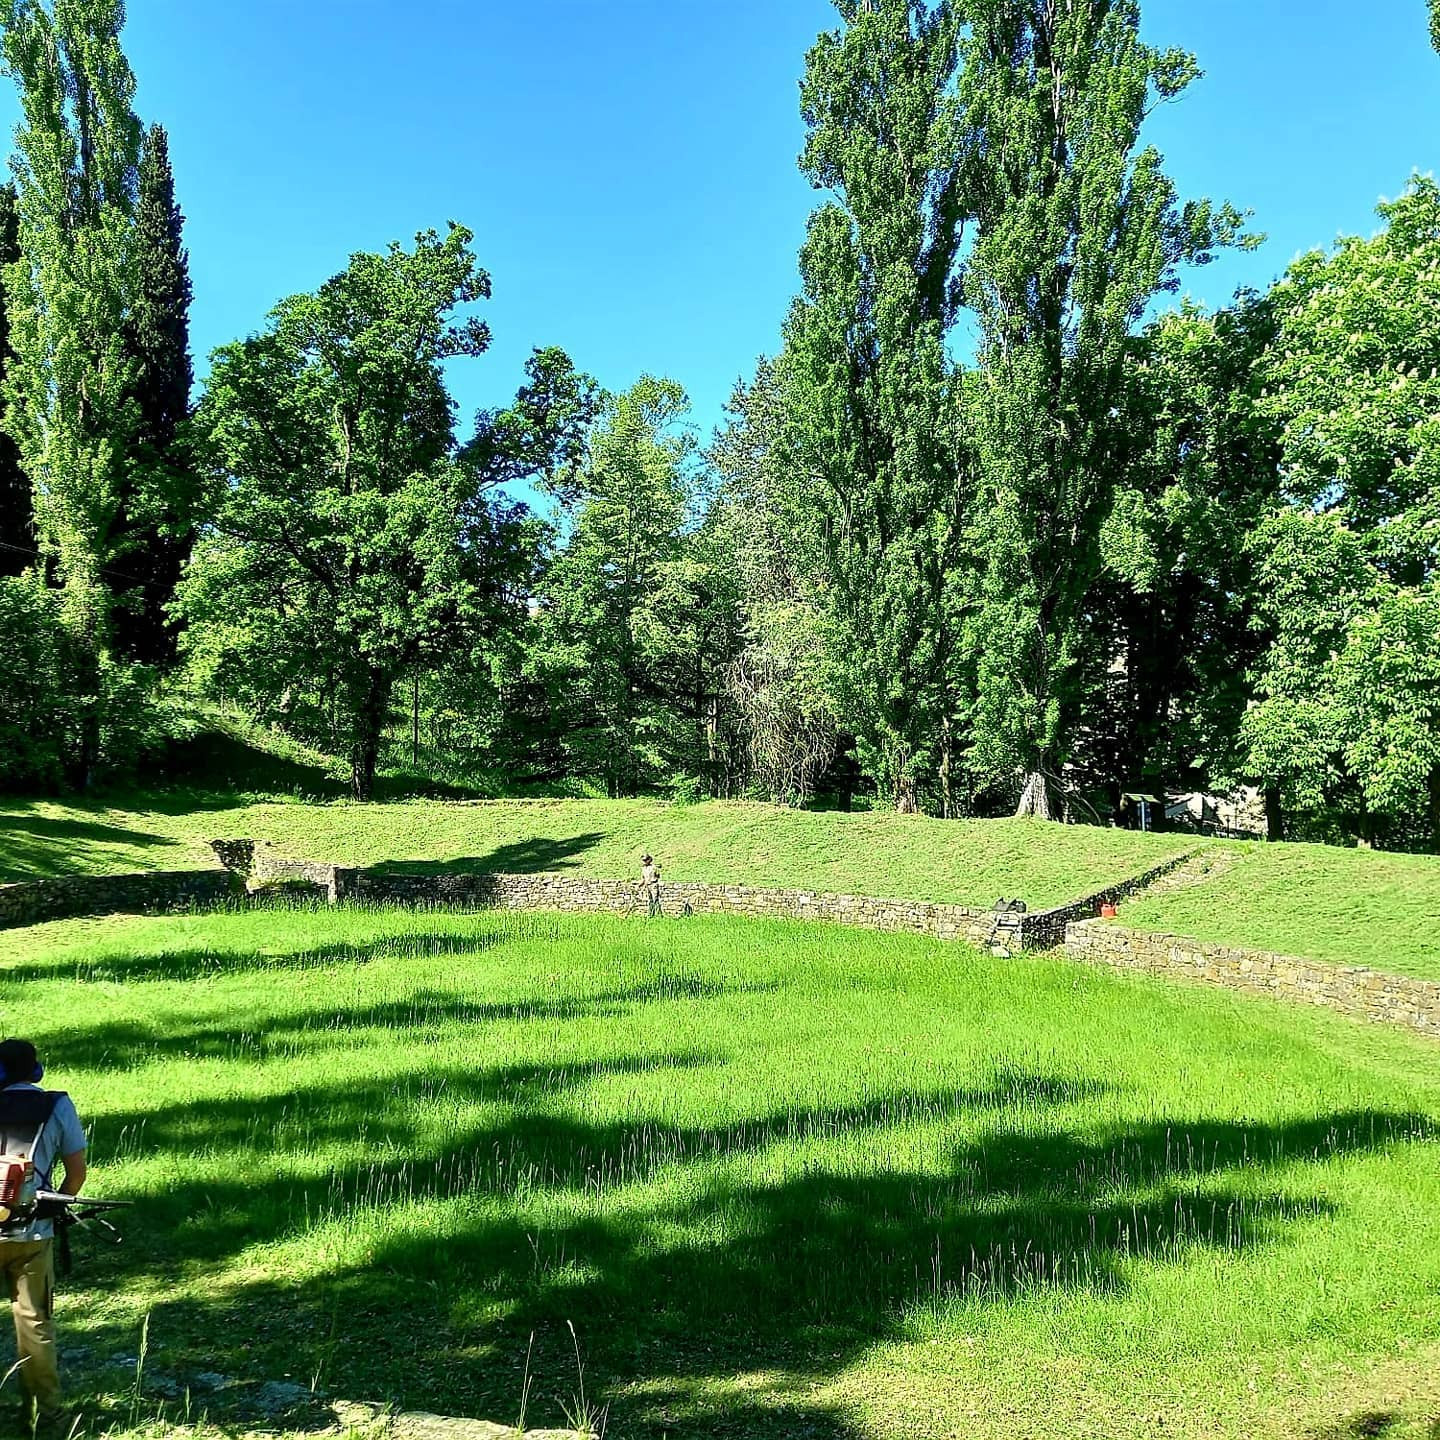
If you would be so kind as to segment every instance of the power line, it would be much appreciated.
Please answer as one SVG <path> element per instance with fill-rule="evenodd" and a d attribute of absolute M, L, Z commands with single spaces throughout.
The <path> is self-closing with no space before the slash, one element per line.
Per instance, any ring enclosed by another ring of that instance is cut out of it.
<path fill-rule="evenodd" d="M 46 552 L 30 547 L 19 546 L 8 542 L 0 541 L 0 549 L 7 550 L 37 558 L 44 558 Z M 138 576 L 121 571 L 109 566 L 99 566 L 101 573 L 108 574 L 118 578 L 130 580 L 138 584 L 148 583 L 145 577 Z"/>

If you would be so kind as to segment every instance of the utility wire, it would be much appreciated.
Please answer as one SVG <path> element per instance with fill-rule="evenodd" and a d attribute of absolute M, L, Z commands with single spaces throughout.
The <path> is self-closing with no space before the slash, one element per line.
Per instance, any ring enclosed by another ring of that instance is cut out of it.
<path fill-rule="evenodd" d="M 8 542 L 0 541 L 0 549 L 11 551 L 37 558 L 44 558 L 46 553 L 38 549 L 16 545 Z M 149 583 L 146 578 L 127 573 L 108 566 L 99 566 L 101 573 L 108 574 L 118 578 L 130 580 L 138 584 L 144 584 Z"/>

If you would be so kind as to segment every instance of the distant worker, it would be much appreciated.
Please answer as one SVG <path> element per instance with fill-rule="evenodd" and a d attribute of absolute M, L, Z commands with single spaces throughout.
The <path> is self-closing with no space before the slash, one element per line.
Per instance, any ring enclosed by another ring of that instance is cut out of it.
<path fill-rule="evenodd" d="M 642 888 L 647 904 L 647 915 L 652 918 L 662 915 L 661 902 L 661 869 L 649 853 L 642 856 Z"/>
<path fill-rule="evenodd" d="M 34 1174 L 25 1183 L 39 1190 L 56 1189 L 77 1196 L 86 1178 L 86 1137 L 73 1103 L 65 1092 L 41 1090 L 39 1083 L 44 1073 L 32 1042 L 11 1038 L 0 1042 L 0 1153 L 12 1163 L 30 1161 Z M 44 1434 L 64 1431 L 53 1315 L 54 1269 L 54 1232 L 52 1219 L 33 1218 L 0 1223 L 0 1269 L 6 1280 L 16 1332 L 19 1378 L 26 1395 L 27 1425 Z M 52 1174 L 58 1159 L 64 1174 L 58 1187 L 53 1185 Z"/>

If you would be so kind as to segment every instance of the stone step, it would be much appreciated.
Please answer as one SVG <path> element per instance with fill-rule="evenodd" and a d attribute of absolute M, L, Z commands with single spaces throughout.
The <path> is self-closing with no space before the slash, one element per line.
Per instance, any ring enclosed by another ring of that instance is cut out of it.
<path fill-rule="evenodd" d="M 1230 847 L 1213 846 L 1200 850 L 1178 867 L 1159 877 L 1137 894 L 1136 899 L 1140 899 L 1206 884 L 1229 872 L 1247 858 L 1241 851 Z"/>

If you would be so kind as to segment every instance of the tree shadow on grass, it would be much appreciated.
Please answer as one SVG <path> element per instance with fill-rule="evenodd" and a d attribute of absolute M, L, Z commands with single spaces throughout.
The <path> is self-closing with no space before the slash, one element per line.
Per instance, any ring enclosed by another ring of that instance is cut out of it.
<path fill-rule="evenodd" d="M 1297 1226 L 1333 1213 L 1327 1200 L 1265 1187 L 1267 1172 L 1436 1136 L 1425 1116 L 1364 1109 L 1269 1124 L 1178 1120 L 1087 1135 L 1040 1123 L 1046 1113 L 1105 1088 L 1086 1079 L 1008 1072 L 975 1089 L 906 1090 L 848 1106 L 782 1107 L 726 1125 L 686 1126 L 645 1118 L 599 1124 L 569 1098 L 579 1086 L 622 1073 L 663 1088 L 667 1071 L 720 1064 L 718 1056 L 690 1053 L 611 1056 L 576 1066 L 487 1065 L 477 1037 L 477 1066 L 193 1107 L 175 1104 L 104 1117 L 104 1128 L 132 1135 L 131 1150 L 169 1156 L 165 1172 L 182 1178 L 134 1212 L 132 1255 L 173 1299 L 159 1306 L 150 1332 L 166 1363 L 233 1374 L 290 1374 L 327 1356 L 327 1388 L 427 1409 L 500 1418 L 513 1412 L 533 1334 L 532 1369 L 560 1394 L 575 1372 L 567 1321 L 581 1335 L 589 1392 L 612 1402 L 610 1433 L 628 1436 L 848 1436 L 843 1416 L 795 1396 L 852 1365 L 871 1345 L 904 1337 L 906 1316 L 928 1306 L 1004 1306 L 1029 1293 L 1121 1294 L 1136 1263 L 1177 1263 L 1200 1249 L 1236 1254 L 1284 1242 Z M 306 1277 L 237 1279 L 231 1269 L 244 1249 L 313 1236 L 333 1257 Z M 891 1163 L 880 1140 L 984 1112 L 991 1128 L 916 1165 L 914 1140 Z M 779 1407 L 722 1391 L 735 1377 L 766 1371 L 798 1382 Z M 369 1155 L 317 1175 L 312 1156 L 357 1140 Z M 234 1153 L 237 1163 L 217 1181 L 185 1180 L 187 1165 Z M 123 1284 L 127 1269 L 108 1254 L 96 1281 Z M 185 1290 L 203 1273 L 218 1281 L 202 1299 Z M 455 1104 L 489 1106 L 456 1128 Z"/>
<path fill-rule="evenodd" d="M 150 848 L 173 845 L 173 840 L 161 835 L 101 821 L 46 817 L 35 814 L 20 813 L 0 815 L 0 883 L 30 880 L 75 873 L 75 856 L 116 847 Z"/>
<path fill-rule="evenodd" d="M 547 998 L 529 996 L 510 1000 L 483 1000 L 449 991 L 420 990 L 406 1000 L 357 1006 L 311 1006 L 276 1015 L 273 1006 L 227 1023 L 176 1028 L 171 1022 L 119 1020 L 88 1026 L 79 1034 L 60 1027 L 33 1031 L 50 1056 L 113 1072 L 182 1056 L 232 1059 L 251 1062 L 282 1061 L 311 1053 L 330 1040 L 347 1043 L 356 1032 L 373 1030 L 391 1034 L 408 1031 L 431 1036 L 456 1025 L 483 1027 L 499 1023 L 555 1023 L 622 1018 L 656 1001 L 705 1000 L 775 991 L 775 984 L 723 984 L 684 974 L 659 976 L 633 985 Z M 425 1040 L 417 1037 L 406 1044 L 423 1051 Z"/>
<path fill-rule="evenodd" d="M 186 981 L 232 975 L 367 965 L 381 959 L 445 959 L 482 953 L 507 939 L 503 931 L 478 929 L 465 935 L 446 932 L 409 933 L 363 942 L 342 941 L 273 951 L 224 946 L 188 947 L 139 955 L 122 947 L 108 953 L 85 953 L 75 958 L 21 962 L 8 968 L 0 979 L 22 983 L 42 980 L 150 982 Z"/>
<path fill-rule="evenodd" d="M 538 873 L 576 868 L 574 857 L 595 846 L 607 838 L 604 833 L 591 831 L 559 839 L 536 836 L 498 846 L 483 856 L 450 858 L 435 860 L 389 860 L 368 868 L 380 875 L 505 874 Z"/>
<path fill-rule="evenodd" d="M 116 1328 L 114 1295 L 134 1285 L 159 1296 L 150 1330 L 154 1368 L 184 1377 L 206 1370 L 257 1379 L 324 1373 L 324 1388 L 342 1395 L 503 1420 L 515 1413 L 526 1356 L 542 1382 L 531 1420 L 556 1424 L 576 1381 L 569 1322 L 581 1338 L 589 1394 L 611 1404 L 611 1435 L 842 1439 L 855 1433 L 842 1414 L 809 1395 L 883 1343 L 905 1339 L 916 1312 L 968 1306 L 978 1320 L 1029 1295 L 1123 1295 L 1137 1267 L 1179 1263 L 1200 1251 L 1236 1255 L 1279 1244 L 1333 1213 L 1330 1201 L 1304 1192 L 1302 1165 L 1437 1138 L 1425 1115 L 1359 1109 L 1271 1123 L 1194 1119 L 1075 1130 L 1074 1108 L 1112 1088 L 1092 1078 L 1004 1067 L 982 1085 L 905 1088 L 835 1106 L 774 1102 L 726 1123 L 674 1123 L 659 1099 L 686 1074 L 725 1066 L 721 1053 L 666 1044 L 639 1054 L 603 1024 L 634 1005 L 720 998 L 733 988 L 684 973 L 578 995 L 495 1002 L 431 989 L 402 1000 L 268 1016 L 260 1095 L 231 1094 L 196 1105 L 151 1094 L 150 1103 L 93 1117 L 95 1154 L 155 1157 L 153 1188 L 123 1217 L 129 1243 L 86 1264 L 82 1342 L 134 1353 L 134 1332 Z M 77 1054 L 226 1055 L 238 1032 L 225 1022 L 157 1036 L 132 1023 L 54 1030 Z M 544 1024 L 600 1019 L 584 1062 L 506 1063 L 487 1021 L 522 1019 Z M 303 1056 L 311 1068 L 333 1036 L 374 1027 L 394 1035 L 386 1073 L 284 1086 L 287 1064 Z M 622 1078 L 646 1101 L 634 1115 L 599 1120 L 589 1088 Z M 473 1055 L 426 1058 L 430 1041 L 458 1023 L 473 1040 Z"/>
<path fill-rule="evenodd" d="M 154 773 L 165 789 L 144 795 L 144 806 L 173 814 L 198 809 L 227 808 L 241 801 L 267 796 L 325 800 L 351 798 L 351 785 L 343 763 L 325 765 L 278 754 L 224 730 L 211 730 L 182 741 L 172 742 Z M 373 799 L 380 802 L 419 798 L 462 800 L 482 798 L 484 792 L 476 787 L 411 774 L 383 772 L 376 776 Z"/>

